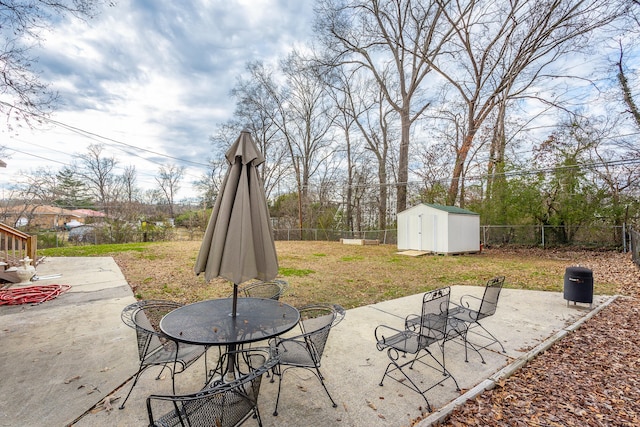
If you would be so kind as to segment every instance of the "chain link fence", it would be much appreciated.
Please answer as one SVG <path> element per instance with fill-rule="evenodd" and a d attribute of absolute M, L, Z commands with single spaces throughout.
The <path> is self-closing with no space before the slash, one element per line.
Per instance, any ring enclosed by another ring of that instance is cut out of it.
<path fill-rule="evenodd" d="M 554 227 L 550 226 L 486 225 L 480 227 L 480 243 L 485 247 L 522 246 L 551 248 L 556 247 L 573 247 L 616 250 L 633 253 L 639 263 L 640 233 L 625 226 Z M 147 232 L 107 228 L 87 228 L 84 233 L 74 236 L 67 232 L 38 232 L 38 248 L 44 248 L 71 245 L 162 241 L 201 241 L 204 230 L 197 228 L 186 229 L 182 228 L 163 228 Z M 274 229 L 274 239 L 282 241 L 339 241 L 343 239 L 353 239 L 376 240 L 381 244 L 397 244 L 397 229 L 356 231 L 352 232 L 339 230 L 290 228 L 292 229 Z"/>
<path fill-rule="evenodd" d="M 397 244 L 397 229 L 377 230 L 372 230 L 353 232 L 337 230 L 309 229 L 274 229 L 274 239 L 284 241 L 297 241 L 301 240 L 318 241 L 339 241 L 342 239 L 353 239 L 376 240 L 382 244 Z"/>
<path fill-rule="evenodd" d="M 510 245 L 550 247 L 556 247 L 573 246 L 587 248 L 620 249 L 627 251 L 631 242 L 626 226 L 558 226 L 506 225 L 502 226 L 486 225 L 481 227 L 481 241 L 485 247 Z"/>

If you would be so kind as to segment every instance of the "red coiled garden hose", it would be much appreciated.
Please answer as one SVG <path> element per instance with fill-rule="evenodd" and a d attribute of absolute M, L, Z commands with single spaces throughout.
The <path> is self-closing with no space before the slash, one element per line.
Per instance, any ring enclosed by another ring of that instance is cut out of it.
<path fill-rule="evenodd" d="M 53 299 L 70 289 L 71 285 L 62 285 L 54 284 L 52 285 L 44 285 L 7 289 L 0 290 L 0 305 L 40 304 L 41 303 Z"/>

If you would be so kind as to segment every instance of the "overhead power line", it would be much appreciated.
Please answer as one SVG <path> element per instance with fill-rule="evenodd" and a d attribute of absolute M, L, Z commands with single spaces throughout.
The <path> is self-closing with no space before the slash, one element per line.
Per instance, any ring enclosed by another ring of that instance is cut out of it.
<path fill-rule="evenodd" d="M 100 141 L 107 141 L 110 143 L 121 145 L 140 152 L 144 152 L 158 156 L 178 161 L 184 163 L 209 168 L 208 164 L 193 161 L 142 148 L 108 137 L 61 122 L 42 115 L 32 113 L 8 103 L 4 101 L 0 101 L 0 103 L 6 106 L 37 117 L 42 120 L 72 132 L 93 140 Z M 128 152 L 126 153 L 143 158 L 135 153 Z M 152 163 L 160 164 L 151 160 L 143 159 Z"/>

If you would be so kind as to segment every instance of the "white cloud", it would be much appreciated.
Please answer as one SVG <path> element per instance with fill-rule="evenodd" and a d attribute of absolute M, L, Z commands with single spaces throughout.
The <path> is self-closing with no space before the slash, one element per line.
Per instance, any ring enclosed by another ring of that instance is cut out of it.
<path fill-rule="evenodd" d="M 132 157 L 133 149 L 112 140 L 157 153 L 205 164 L 211 150 L 209 139 L 217 124 L 229 118 L 235 106 L 229 94 L 247 61 L 257 60 L 272 61 L 286 54 L 294 43 L 304 43 L 310 32 L 312 2 L 289 0 L 203 0 L 199 2 L 118 2 L 116 7 L 108 7 L 96 18 L 87 22 L 68 20 L 49 34 L 43 48 L 37 52 L 43 79 L 61 94 L 62 104 L 52 119 L 97 135 L 94 139 L 63 128 L 47 126 L 44 130 L 21 130 L 18 136 L 9 139 L 7 146 L 25 153 L 15 153 L 8 162 L 8 167 L 0 176 L 0 185 L 7 185 L 9 171 L 30 170 L 40 166 L 49 166 L 56 170 L 72 162 L 72 154 L 85 152 L 88 145 L 103 142 L 123 166 L 134 163 L 139 173 L 139 185 L 151 187 L 162 157 L 142 150 Z M 186 162 L 188 168 L 181 197 L 193 196 L 191 184 L 205 169 Z M 165 163 L 178 163 L 165 157 Z"/>

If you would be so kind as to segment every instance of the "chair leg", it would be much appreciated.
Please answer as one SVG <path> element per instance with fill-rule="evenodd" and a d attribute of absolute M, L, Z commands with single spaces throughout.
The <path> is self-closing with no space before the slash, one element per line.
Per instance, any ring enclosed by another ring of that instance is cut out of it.
<path fill-rule="evenodd" d="M 500 341 L 490 332 L 483 326 L 479 323 L 476 324 L 481 328 L 491 337 L 493 341 L 497 342 L 500 346 L 502 350 L 503 353 L 506 353 L 506 351 L 504 347 Z"/>
<path fill-rule="evenodd" d="M 129 391 L 119 407 L 120 410 L 124 409 L 126 401 L 127 401 L 140 376 L 145 369 L 147 367 L 141 367 L 137 373 L 136 375 Z"/>
<path fill-rule="evenodd" d="M 336 402 L 334 401 L 327 388 L 324 382 L 324 378 L 318 367 L 316 366 L 315 368 L 317 373 L 316 376 L 317 376 L 327 395 L 332 403 L 332 407 L 336 408 L 337 406 Z"/>
<path fill-rule="evenodd" d="M 278 414 L 278 409 L 279 401 L 281 390 L 282 377 L 284 372 L 281 370 L 279 368 L 277 374 L 274 366 L 274 370 L 272 370 L 273 373 L 271 381 L 272 382 L 274 381 L 275 375 L 279 375 L 278 391 L 276 401 L 275 410 L 274 408 L 273 416 L 277 416 Z"/>
<path fill-rule="evenodd" d="M 428 411 L 431 412 L 431 406 L 426 396 L 412 379 L 403 371 L 402 367 L 411 365 L 410 370 L 417 359 L 417 354 L 410 362 L 406 362 L 401 366 L 397 362 L 400 356 L 399 352 L 391 347 L 387 349 L 387 354 L 391 362 L 387 366 L 379 385 L 383 386 L 384 378 L 392 371 L 398 370 L 402 375 L 411 385 L 406 384 L 404 380 L 399 380 L 388 375 L 394 380 L 420 394 L 424 399 L 426 403 Z M 406 353 L 403 353 L 403 357 L 406 357 Z"/>
<path fill-rule="evenodd" d="M 282 369 L 276 365 L 272 371 L 272 376 L 270 382 L 274 382 L 276 374 L 279 378 L 278 385 L 278 391 L 275 408 L 273 413 L 274 417 L 278 415 L 278 408 L 282 381 L 285 371 L 291 367 L 286 368 Z M 318 367 L 316 365 L 315 371 L 310 368 L 305 367 L 302 369 L 306 369 L 313 373 L 318 379 L 324 389 L 332 404 L 332 407 L 336 408 L 337 404 L 332 397 L 324 381 L 324 377 Z"/>
<path fill-rule="evenodd" d="M 259 427 L 261 427 L 263 426 L 258 408 L 257 406 L 256 406 L 253 411 L 254 413 L 253 418 L 256 419 L 257 422 Z"/>
<path fill-rule="evenodd" d="M 454 382 L 456 386 L 456 391 L 460 391 L 460 388 L 454 376 L 447 370 L 445 366 L 444 351 L 443 346 L 442 349 L 442 358 L 443 362 L 442 363 L 427 349 L 425 349 L 426 353 L 442 368 L 442 373 L 444 377 L 450 377 Z"/>
<path fill-rule="evenodd" d="M 465 350 L 465 361 L 468 362 L 467 352 L 468 353 L 467 347 L 469 346 L 480 356 L 482 365 L 483 364 L 487 364 L 479 349 L 472 343 L 467 339 L 467 335 L 466 332 L 464 336 Z"/>
<path fill-rule="evenodd" d="M 162 373 L 164 370 L 166 368 L 171 370 L 172 369 L 168 368 L 166 362 L 162 367 L 161 371 L 159 373 L 155 379 L 158 380 L 162 379 L 161 378 Z M 173 371 L 171 371 L 172 373 L 172 377 L 173 375 Z"/>
<path fill-rule="evenodd" d="M 425 394 L 420 389 L 414 381 L 402 370 L 401 366 L 394 361 L 391 361 L 388 365 L 382 380 L 379 385 L 382 386 L 383 384 L 384 377 L 388 375 L 389 371 L 389 368 L 393 366 L 392 370 L 396 370 L 400 372 L 403 376 L 411 385 L 406 384 L 403 380 L 399 380 L 392 377 L 391 378 L 400 383 L 406 386 L 421 395 L 425 401 L 427 406 L 428 412 L 432 412 L 431 406 Z"/>

